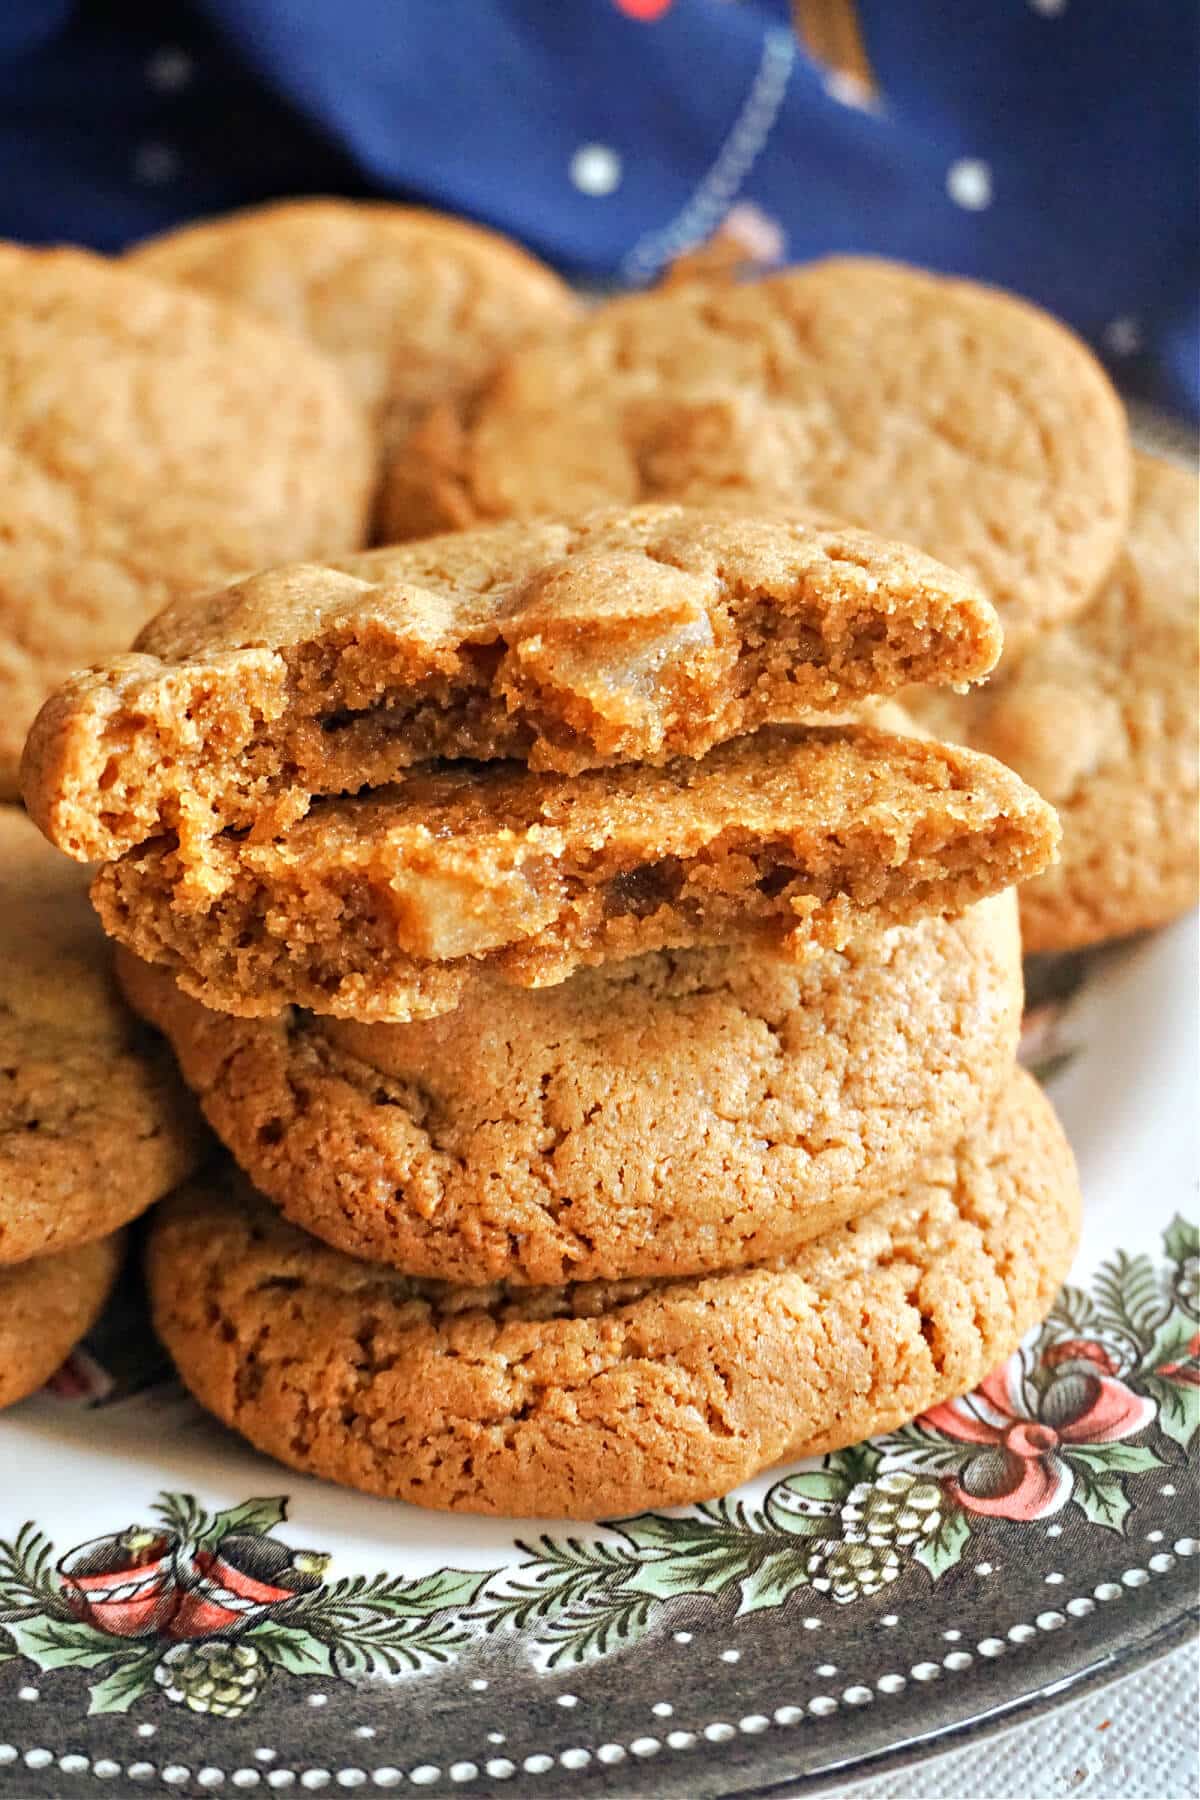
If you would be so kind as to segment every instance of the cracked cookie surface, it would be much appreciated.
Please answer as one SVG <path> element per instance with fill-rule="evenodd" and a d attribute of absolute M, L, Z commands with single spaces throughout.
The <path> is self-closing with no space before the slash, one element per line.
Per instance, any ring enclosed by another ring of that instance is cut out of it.
<path fill-rule="evenodd" d="M 1054 852 L 1058 828 L 1051 809 L 1002 765 L 968 751 L 852 726 L 773 728 L 720 745 L 703 759 L 553 777 L 510 764 L 447 764 L 355 798 L 319 801 L 299 823 L 267 841 L 227 834 L 213 842 L 200 879 L 169 839 L 157 839 L 100 870 L 91 895 L 107 931 L 142 959 L 170 967 L 183 990 L 218 1010 L 260 1017 L 294 1004 L 350 1018 L 406 1020 L 453 1010 L 471 976 L 483 973 L 526 988 L 554 985 L 575 971 L 653 950 L 723 944 L 801 959 L 815 945 L 839 948 L 864 928 L 956 912 L 1044 867 Z"/>
<path fill-rule="evenodd" d="M 0 808 L 0 1266 L 54 1254 L 107 1234 L 142 1211 L 192 1170 L 201 1156 L 204 1128 L 162 1045 L 124 1006 L 112 972 L 110 952 L 86 900 L 86 874 L 51 851 L 25 816 L 14 808 Z"/>
<path fill-rule="evenodd" d="M 176 831 L 187 859 L 202 863 L 208 840 L 223 828 L 288 824 L 317 796 L 381 785 L 426 758 L 522 759 L 534 768 L 575 774 L 588 767 L 694 756 L 760 725 L 892 694 L 907 682 L 961 683 L 985 676 L 1001 651 L 995 611 L 968 583 L 921 554 L 856 531 L 663 506 L 599 512 L 572 522 L 513 523 L 312 566 L 275 569 L 165 611 L 142 632 L 134 651 L 75 677 L 42 709 L 25 753 L 24 793 L 32 814 L 58 847 L 83 860 L 110 858 L 163 831 Z"/>
<path fill-rule="evenodd" d="M 75 250 L 36 251 L 0 244 L 0 798 L 14 795 L 22 742 L 40 702 L 72 669 L 125 648 L 145 621 L 171 598 L 278 560 L 356 549 L 363 541 L 373 461 L 367 428 L 335 369 L 309 348 L 214 300 L 154 282 L 127 268 Z"/>
<path fill-rule="evenodd" d="M 548 343 L 508 357 L 473 397 L 432 408 L 399 451 L 385 480 L 383 510 L 388 536 L 400 538 L 507 516 L 560 512 L 601 503 L 664 499 L 772 504 L 812 510 L 915 544 L 967 575 L 996 603 L 1010 642 L 1082 610 L 1114 565 L 1129 513 L 1132 463 L 1122 405 L 1097 361 L 1080 341 L 1042 311 L 997 290 L 880 261 L 842 257 L 726 289 L 702 282 L 614 301 Z"/>
<path fill-rule="evenodd" d="M 1010 890 L 953 921 L 933 920 L 869 935 L 799 966 L 723 950 L 656 954 L 536 992 L 476 982 L 456 1012 L 418 1025 L 358 1025 L 294 1011 L 275 1019 L 243 1021 L 208 1011 L 182 994 L 168 972 L 119 953 L 119 976 L 133 1006 L 168 1037 L 211 1125 L 255 1184 L 294 1222 L 348 1253 L 457 1283 L 540 1283 L 710 1272 L 781 1254 L 896 1191 L 919 1159 L 954 1142 L 1009 1077 L 1022 1008 L 1015 897 Z"/>
<path fill-rule="evenodd" d="M 229 1170 L 172 1196 L 155 1217 L 146 1260 L 156 1328 L 197 1400 L 263 1450 L 295 1468 L 374 1493 L 434 1507 L 507 1515 L 602 1517 L 714 1497 L 783 1459 L 824 1452 L 891 1428 L 978 1383 L 1046 1312 L 1074 1253 L 1080 1202 L 1072 1155 L 1048 1102 L 1029 1076 L 1017 1070 L 977 1131 L 916 1175 L 903 1195 L 815 1239 L 784 1262 L 691 1281 L 588 1283 L 538 1289 L 461 1288 L 404 1277 L 325 1248 L 286 1222 Z"/>

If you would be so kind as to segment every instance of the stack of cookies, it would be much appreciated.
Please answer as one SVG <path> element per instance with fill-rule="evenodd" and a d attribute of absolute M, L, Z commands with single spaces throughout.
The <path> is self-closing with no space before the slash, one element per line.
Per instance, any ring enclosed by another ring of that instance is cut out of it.
<path fill-rule="evenodd" d="M 1047 1309 L 1073 1249 L 1079 1201 L 1070 1153 L 1045 1099 L 1013 1066 L 1022 990 L 1013 887 L 1053 861 L 1055 815 L 1017 776 L 985 755 L 909 734 L 888 698 L 915 684 L 968 684 L 987 675 L 1001 648 L 996 612 L 976 587 L 925 556 L 861 531 L 670 503 L 511 523 L 257 575 L 159 614 L 130 653 L 72 679 L 43 707 L 25 752 L 25 802 L 47 837 L 79 861 L 102 860 L 92 891 L 132 1005 L 169 1037 L 185 1079 L 230 1154 L 155 1214 L 147 1262 L 156 1326 L 197 1398 L 260 1447 L 301 1470 L 430 1506 L 590 1517 L 710 1497 L 776 1461 L 854 1441 L 974 1386 Z"/>

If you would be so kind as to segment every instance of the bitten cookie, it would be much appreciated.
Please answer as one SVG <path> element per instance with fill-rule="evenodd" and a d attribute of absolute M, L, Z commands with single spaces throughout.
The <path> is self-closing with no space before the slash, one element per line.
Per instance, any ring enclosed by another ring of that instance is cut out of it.
<path fill-rule="evenodd" d="M 458 1005 L 470 978 L 481 973 L 523 987 L 548 987 L 581 969 L 653 950 L 725 944 L 800 959 L 815 946 L 839 948 L 865 928 L 955 912 L 1038 871 L 1053 857 L 1058 829 L 1052 810 L 1002 765 L 966 750 L 849 727 L 774 727 L 720 745 L 701 760 L 587 771 L 573 779 L 506 764 L 444 764 L 358 797 L 321 800 L 297 824 L 265 841 L 228 833 L 213 841 L 202 871 L 190 867 L 170 838 L 156 839 L 100 870 L 91 895 L 107 931 L 135 954 L 170 967 L 183 990 L 219 1010 L 251 1017 L 277 1013 L 289 1004 L 363 1020 L 428 1018 Z"/>
<path fill-rule="evenodd" d="M 13 796 L 22 742 L 41 700 L 73 668 L 127 647 L 140 626 L 171 597 L 272 562 L 356 548 L 363 542 L 373 460 L 368 430 L 336 369 L 309 348 L 212 299 L 151 281 L 130 269 L 73 250 L 35 251 L 0 244 L 0 797 Z"/>
<path fill-rule="evenodd" d="M 198 1162 L 204 1137 L 203 1126 L 162 1045 L 124 1007 L 112 974 L 110 952 L 86 901 L 86 873 L 52 852 L 18 810 L 0 807 L 0 1265 L 53 1256 L 113 1232 L 186 1176 Z"/>
<path fill-rule="evenodd" d="M 977 1384 L 1046 1312 L 1074 1253 L 1080 1202 L 1071 1152 L 1047 1101 L 1030 1077 L 1016 1071 L 986 1121 L 953 1152 L 932 1160 L 903 1195 L 811 1242 L 787 1261 L 706 1279 L 511 1290 L 448 1287 L 399 1276 L 321 1246 L 285 1222 L 230 1171 L 178 1193 L 156 1214 L 147 1256 L 155 1326 L 196 1399 L 258 1447 L 296 1468 L 375 1493 L 428 1506 L 496 1514 L 600 1517 L 714 1497 L 785 1458 L 822 1453 L 888 1429 Z"/>
<path fill-rule="evenodd" d="M 994 610 L 970 585 L 925 556 L 863 533 L 666 506 L 602 511 L 573 522 L 513 523 L 314 566 L 276 569 L 166 610 L 142 632 L 135 650 L 76 676 L 42 708 L 26 749 L 22 785 L 32 814 L 58 847 L 83 860 L 109 858 L 164 830 L 178 831 L 188 861 L 203 861 L 207 839 L 224 827 L 284 825 L 301 815 L 313 796 L 379 786 L 425 758 L 520 758 L 534 768 L 575 774 L 588 767 L 699 756 L 720 742 L 763 725 L 891 694 L 907 682 L 967 683 L 988 673 L 1002 645 Z"/>
<path fill-rule="evenodd" d="M 1015 1054 L 1021 1007 L 1020 945 L 1011 890 L 962 916 L 873 934 L 798 966 L 721 951 L 652 955 L 536 992 L 479 982 L 456 1012 L 422 1025 L 358 1025 L 294 1011 L 272 1020 L 244 1021 L 208 1011 L 181 993 L 168 972 L 120 954 L 118 968 L 128 999 L 170 1042 L 212 1125 L 252 1180 L 291 1220 L 348 1253 L 451 1282 L 519 1284 L 703 1273 L 780 1255 L 900 1188 L 918 1160 L 955 1142 L 1007 1079 Z"/>
<path fill-rule="evenodd" d="M 846 257 L 723 289 L 701 282 L 614 301 L 551 341 L 508 357 L 473 397 L 433 408 L 394 460 L 382 504 L 388 534 L 396 539 L 507 516 L 563 512 L 594 504 L 659 499 L 771 503 L 826 514 L 918 545 L 976 581 L 999 608 L 1009 643 L 1082 610 L 1112 569 L 1128 519 L 1132 473 L 1122 404 L 1086 347 L 1045 313 L 996 290 L 879 261 Z"/>
<path fill-rule="evenodd" d="M 13 1267 L 0 1267 L 0 1408 L 8 1407 L 38 1389 L 57 1369 L 98 1318 L 120 1271 L 124 1234 L 117 1233 L 54 1255 L 41 1256 Z"/>
<path fill-rule="evenodd" d="M 387 439 L 402 431 L 421 408 L 478 380 L 501 353 L 527 338 L 561 327 L 579 314 L 580 301 L 552 270 L 499 234 L 435 212 L 383 203 L 318 198 L 270 204 L 179 229 L 136 245 L 125 259 L 159 280 L 183 283 L 245 306 L 317 345 L 334 362 Z"/>

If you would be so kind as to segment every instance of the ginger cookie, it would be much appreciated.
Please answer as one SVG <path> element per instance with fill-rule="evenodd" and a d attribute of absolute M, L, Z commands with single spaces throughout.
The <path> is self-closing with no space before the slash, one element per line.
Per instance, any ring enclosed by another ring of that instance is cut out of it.
<path fill-rule="evenodd" d="M 0 1269 L 0 1409 L 13 1404 L 37 1390 L 50 1378 L 96 1321 L 120 1272 L 124 1242 L 120 1232 L 60 1252 Z"/>
<path fill-rule="evenodd" d="M 457 1287 L 409 1278 L 328 1249 L 284 1221 L 232 1171 L 217 1170 L 171 1198 L 156 1215 L 147 1249 L 154 1325 L 196 1399 L 258 1448 L 307 1473 L 422 1506 L 505 1515 L 605 1517 L 714 1497 L 786 1458 L 821 1454 L 896 1426 L 978 1384 L 1048 1310 L 1076 1246 L 1080 1201 L 1072 1154 L 1049 1104 L 1030 1077 L 1016 1070 L 983 1121 L 952 1150 L 929 1161 L 901 1195 L 815 1239 L 788 1258 L 734 1273 L 672 1282 L 581 1283 L 536 1289 Z"/>
<path fill-rule="evenodd" d="M 1011 642 L 1082 610 L 1114 564 L 1128 518 L 1132 463 L 1123 408 L 1105 374 L 1082 342 L 1037 308 L 990 288 L 869 259 L 841 258 L 727 288 L 701 282 L 616 300 L 548 342 L 511 355 L 468 399 L 434 406 L 393 460 L 382 503 L 386 535 L 401 539 L 502 517 L 566 512 L 590 505 L 664 499 L 779 505 L 828 515 L 920 546 L 975 581 L 996 604 Z"/>
<path fill-rule="evenodd" d="M 655 950 L 722 944 L 800 959 L 814 946 L 839 948 L 864 928 L 955 912 L 1040 870 L 1053 857 L 1058 829 L 1052 810 L 1004 766 L 974 753 L 862 727 L 774 727 L 722 744 L 700 760 L 551 776 L 512 763 L 439 765 L 358 797 L 320 800 L 300 822 L 268 839 L 226 833 L 212 842 L 202 870 L 189 867 L 170 838 L 156 839 L 101 869 L 91 893 L 106 930 L 139 957 L 168 966 L 186 992 L 221 1011 L 260 1017 L 291 1005 L 363 1020 L 408 1020 L 453 1010 L 474 974 L 528 987 L 552 986 L 575 971 Z"/>
<path fill-rule="evenodd" d="M 758 726 L 893 693 L 907 682 L 979 680 L 997 661 L 1001 639 L 993 608 L 966 583 L 925 556 L 864 534 L 665 506 L 598 513 L 574 522 L 511 523 L 317 566 L 273 569 L 206 597 L 170 607 L 143 631 L 135 649 L 73 679 L 43 708 L 27 746 L 23 774 L 27 805 L 54 843 L 80 859 L 110 858 L 165 830 L 178 831 L 184 856 L 202 861 L 207 839 L 224 827 L 283 825 L 303 812 L 312 796 L 378 786 L 425 758 L 521 758 L 534 768 L 570 773 L 597 766 L 695 756 Z"/>
<path fill-rule="evenodd" d="M 952 1145 L 1007 1079 L 1016 1052 L 1022 989 L 1015 898 L 1010 890 L 953 921 L 931 920 L 868 935 L 799 966 L 720 950 L 654 954 L 534 992 L 479 982 L 452 1015 L 409 1025 L 360 1025 L 294 1011 L 272 1020 L 241 1020 L 207 1010 L 181 993 L 168 972 L 121 954 L 117 966 L 130 1003 L 168 1037 L 209 1121 L 255 1185 L 294 1222 L 342 1250 L 419 1275 L 479 1286 L 500 1278 L 512 1285 L 704 1273 L 779 1256 L 901 1187 L 921 1158 Z"/>
<path fill-rule="evenodd" d="M 174 230 L 133 247 L 124 260 L 160 281 L 183 284 L 245 307 L 313 344 L 338 365 L 348 385 L 375 421 L 385 441 L 401 434 L 423 408 L 477 381 L 502 354 L 526 339 L 561 328 L 580 314 L 580 300 L 552 270 L 499 233 L 432 211 L 385 203 L 316 198 L 265 205 Z"/>
<path fill-rule="evenodd" d="M 338 372 L 313 350 L 214 300 L 151 281 L 130 269 L 74 250 L 36 251 L 0 244 L 0 797 L 13 796 L 22 742 L 40 702 L 70 670 L 127 647 L 140 627 L 171 598 L 268 563 L 361 546 L 373 472 L 369 433 Z"/>
<path fill-rule="evenodd" d="M 1011 668 L 1006 660 L 997 676 L 975 696 L 948 696 L 952 718 L 936 695 L 917 701 L 919 714 L 931 724 L 955 724 L 954 735 L 1008 763 L 1057 807 L 1063 828 L 1061 860 L 1023 887 L 1020 898 L 1024 943 L 1029 951 L 1068 951 L 1164 923 L 1196 904 L 1199 882 L 1197 750 L 1200 618 L 1198 614 L 1198 488 L 1194 474 L 1150 456 L 1138 455 L 1131 532 L 1115 573 L 1085 614 L 1037 640 Z"/>
<path fill-rule="evenodd" d="M 203 1127 L 159 1040 L 127 1011 L 112 975 L 110 950 L 87 903 L 86 874 L 50 850 L 24 815 L 14 808 L 0 808 L 0 1266 L 58 1254 L 112 1232 L 185 1177 L 198 1162 L 204 1140 Z"/>

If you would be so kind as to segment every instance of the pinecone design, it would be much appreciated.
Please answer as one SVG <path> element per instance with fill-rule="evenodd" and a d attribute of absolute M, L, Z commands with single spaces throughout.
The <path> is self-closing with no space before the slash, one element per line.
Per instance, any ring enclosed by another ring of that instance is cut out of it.
<path fill-rule="evenodd" d="M 943 1499 L 939 1485 L 897 1470 L 851 1488 L 839 1511 L 843 1534 L 840 1540 L 822 1540 L 809 1555 L 807 1569 L 812 1586 L 841 1605 L 872 1596 L 901 1573 L 900 1551 L 907 1550 L 938 1529 Z"/>
<path fill-rule="evenodd" d="M 183 1642 L 168 1650 L 156 1667 L 153 1676 L 169 1701 L 185 1706 L 194 1712 L 228 1718 L 240 1717 L 258 1699 L 270 1673 L 269 1665 L 254 1645 L 213 1637 L 198 1643 Z"/>

